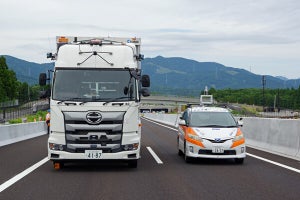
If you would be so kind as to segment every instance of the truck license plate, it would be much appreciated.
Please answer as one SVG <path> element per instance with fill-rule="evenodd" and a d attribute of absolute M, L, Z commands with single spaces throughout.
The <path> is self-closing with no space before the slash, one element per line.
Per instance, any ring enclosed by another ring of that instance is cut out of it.
<path fill-rule="evenodd" d="M 224 148 L 222 147 L 216 146 L 218 147 L 213 147 L 212 152 L 213 153 L 224 153 Z"/>
<path fill-rule="evenodd" d="M 85 155 L 87 159 L 101 159 L 102 151 L 103 150 L 85 150 Z"/>

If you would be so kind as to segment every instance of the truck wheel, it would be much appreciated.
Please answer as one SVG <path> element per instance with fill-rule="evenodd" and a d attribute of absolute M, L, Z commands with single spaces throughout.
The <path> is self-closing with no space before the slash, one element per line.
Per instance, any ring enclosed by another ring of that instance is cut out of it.
<path fill-rule="evenodd" d="M 137 168 L 137 160 L 132 160 L 128 161 L 128 166 L 131 168 Z"/>
<path fill-rule="evenodd" d="M 53 166 L 55 170 L 58 170 L 63 168 L 64 167 L 64 163 L 62 162 L 53 162 Z"/>

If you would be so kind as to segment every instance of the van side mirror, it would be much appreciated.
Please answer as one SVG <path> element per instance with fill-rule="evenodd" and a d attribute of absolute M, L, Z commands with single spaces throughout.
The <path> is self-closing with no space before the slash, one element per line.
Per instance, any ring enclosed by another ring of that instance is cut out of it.
<path fill-rule="evenodd" d="M 141 84 L 142 82 L 142 87 L 150 87 L 150 79 L 149 75 L 142 75 Z"/>
<path fill-rule="evenodd" d="M 141 93 L 143 97 L 147 97 L 150 96 L 150 93 L 148 89 L 146 88 L 142 88 L 141 91 Z"/>
<path fill-rule="evenodd" d="M 186 126 L 186 124 L 185 120 L 181 119 L 180 119 L 178 123 L 180 125 Z"/>
<path fill-rule="evenodd" d="M 39 76 L 39 85 L 41 86 L 45 86 L 46 85 L 47 77 L 46 73 L 41 73 Z"/>
<path fill-rule="evenodd" d="M 241 117 L 237 122 L 238 124 L 238 126 L 243 127 L 243 122 Z"/>

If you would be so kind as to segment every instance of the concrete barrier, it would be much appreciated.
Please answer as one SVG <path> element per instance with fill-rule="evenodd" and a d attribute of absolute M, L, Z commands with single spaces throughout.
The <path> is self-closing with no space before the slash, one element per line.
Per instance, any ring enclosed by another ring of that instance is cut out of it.
<path fill-rule="evenodd" d="M 2 146 L 17 142 L 35 137 L 46 134 L 47 126 L 46 128 L 45 122 L 33 122 L 31 123 L 14 124 L 10 125 L 1 125 L 0 128 L 0 146 Z"/>
<path fill-rule="evenodd" d="M 242 128 L 241 128 L 245 136 L 246 140 L 246 145 L 251 147 L 272 153 L 284 156 L 298 160 L 300 160 L 300 119 L 286 119 L 256 118 L 244 117 L 243 120 L 244 124 Z M 165 114 L 149 113 L 145 113 L 144 117 L 167 124 L 172 125 L 176 127 L 178 122 L 179 115 L 175 114 Z"/>
<path fill-rule="evenodd" d="M 252 118 L 243 118 L 244 124 L 242 130 L 246 138 L 246 144 L 251 147 L 252 147 L 269 152 L 289 157 L 300 160 L 300 120 L 296 119 L 286 119 L 256 118 Z"/>
<path fill-rule="evenodd" d="M 300 160 L 300 120 L 290 119 L 279 119 L 257 118 L 249 118 L 247 117 L 243 119 L 244 123 L 242 130 L 246 138 L 246 144 L 251 147 L 277 154 L 289 157 L 295 159 Z M 32 123 L 26 123 L 11 125 L 4 125 L 0 126 L 0 146 L 2 146 L 35 137 L 46 134 L 46 128 L 45 122 L 34 122 Z M 166 114 L 148 113 L 144 113 L 143 116 L 149 119 L 157 121 L 176 127 L 178 122 L 179 114 Z"/>
<path fill-rule="evenodd" d="M 175 126 L 176 127 L 178 123 L 178 119 L 180 115 L 181 116 L 180 114 L 168 114 L 152 113 L 144 113 L 144 116 L 149 119 L 153 119 L 152 120 L 167 124 L 173 126 Z"/>

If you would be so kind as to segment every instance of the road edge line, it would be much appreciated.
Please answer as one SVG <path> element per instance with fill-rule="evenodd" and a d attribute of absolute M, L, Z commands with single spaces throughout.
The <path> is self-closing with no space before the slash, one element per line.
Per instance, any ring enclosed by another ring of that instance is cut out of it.
<path fill-rule="evenodd" d="M 300 170 L 286 165 L 270 160 L 267 159 L 262 157 L 258 156 L 255 155 L 250 153 L 246 153 L 248 156 L 264 161 L 280 167 L 290 170 L 295 172 L 300 173 Z"/>
<path fill-rule="evenodd" d="M 27 175 L 32 172 L 39 167 L 44 164 L 49 160 L 47 156 L 46 158 L 45 158 L 28 168 L 22 172 L 18 174 L 12 178 L 0 185 L 0 193 L 18 181 L 23 178 Z"/>

